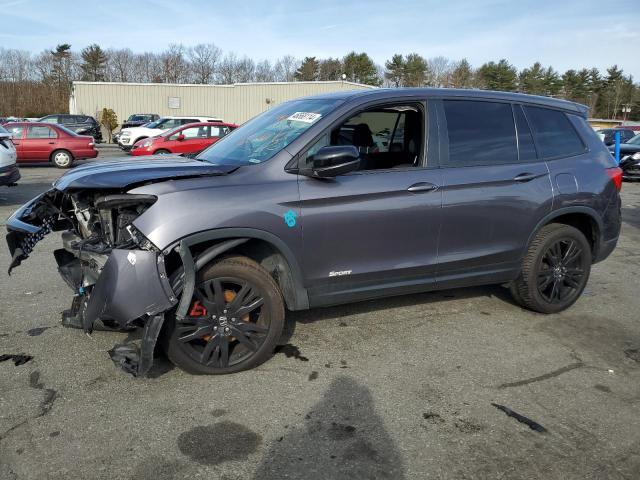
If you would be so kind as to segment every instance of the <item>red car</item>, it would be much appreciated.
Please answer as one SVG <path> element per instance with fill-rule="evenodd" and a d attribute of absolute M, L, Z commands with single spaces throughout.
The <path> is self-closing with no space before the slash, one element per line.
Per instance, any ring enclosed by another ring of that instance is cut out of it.
<path fill-rule="evenodd" d="M 22 121 L 5 125 L 6 129 L 12 134 L 12 140 L 16 148 L 18 163 L 51 161 L 57 168 L 69 168 L 76 159 L 96 158 L 98 154 L 93 137 L 80 135 L 60 125 L 37 122 L 22 123 Z"/>
<path fill-rule="evenodd" d="M 169 131 L 154 137 L 144 139 L 135 143 L 131 150 L 131 154 L 135 156 L 151 155 L 156 154 L 169 154 L 198 153 L 219 140 L 237 127 L 237 125 L 233 124 L 218 122 L 202 122 L 200 123 L 191 123 L 177 127 Z"/>

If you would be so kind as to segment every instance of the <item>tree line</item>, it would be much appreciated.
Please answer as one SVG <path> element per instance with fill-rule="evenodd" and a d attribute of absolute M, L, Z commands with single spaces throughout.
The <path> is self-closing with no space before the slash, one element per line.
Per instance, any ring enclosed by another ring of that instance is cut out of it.
<path fill-rule="evenodd" d="M 398 87 L 422 87 L 477 88 L 528 93 L 563 98 L 588 105 L 593 117 L 640 119 L 640 85 L 635 84 L 632 77 L 615 65 L 602 72 L 595 68 L 571 69 L 561 73 L 538 62 L 520 71 L 505 59 L 487 62 L 475 68 L 465 59 L 453 60 L 440 56 L 426 58 L 416 53 L 394 55 L 382 65 L 377 65 L 367 53 L 350 52 L 341 58 L 306 57 L 301 60 L 287 54 L 273 61 L 252 59 L 232 52 L 225 53 L 214 44 L 201 44 L 189 47 L 174 43 L 161 53 L 135 53 L 130 49 L 104 49 L 95 43 L 77 52 L 68 44 L 60 44 L 37 55 L 24 50 L 0 48 L 0 116 L 12 115 L 32 117 L 67 111 L 71 82 L 75 80 L 118 82 L 161 83 L 229 84 L 235 83 L 346 80 L 375 86 Z"/>

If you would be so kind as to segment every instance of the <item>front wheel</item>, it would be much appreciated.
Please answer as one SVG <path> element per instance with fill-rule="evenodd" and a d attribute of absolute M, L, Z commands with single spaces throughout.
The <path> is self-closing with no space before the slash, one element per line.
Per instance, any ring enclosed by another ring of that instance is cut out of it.
<path fill-rule="evenodd" d="M 222 374 L 233 373 L 256 367 L 270 358 L 283 330 L 285 311 L 283 299 L 277 284 L 265 269 L 248 257 L 234 256 L 211 263 L 198 272 L 195 290 L 186 317 L 181 320 L 170 317 L 164 337 L 165 350 L 169 359 L 176 365 L 189 373 L 198 374 Z"/>
<path fill-rule="evenodd" d="M 51 160 L 57 168 L 65 169 L 70 168 L 73 162 L 73 158 L 72 154 L 68 151 L 64 150 L 55 150 L 51 156 Z"/>
<path fill-rule="evenodd" d="M 169 154 L 172 153 L 168 150 L 164 149 L 159 149 L 154 152 L 155 155 L 160 155 Z"/>
<path fill-rule="evenodd" d="M 570 307 L 581 295 L 588 281 L 592 260 L 591 248 L 583 233 L 573 227 L 562 224 L 550 224 L 540 230 L 531 244 L 523 260 L 521 273 L 511 286 L 514 299 L 524 307 L 542 313 L 556 313 Z"/>

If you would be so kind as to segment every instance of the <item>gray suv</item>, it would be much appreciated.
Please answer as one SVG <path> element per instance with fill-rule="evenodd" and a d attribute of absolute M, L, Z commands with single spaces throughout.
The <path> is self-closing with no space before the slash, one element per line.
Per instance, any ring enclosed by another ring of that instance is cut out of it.
<path fill-rule="evenodd" d="M 29 255 L 37 241 L 51 231 L 62 231 L 62 247 L 54 252 L 62 277 L 75 293 L 71 308 L 63 314 L 63 324 L 91 332 L 93 328 L 144 328 L 141 345 L 118 345 L 110 352 L 113 360 L 135 376 L 145 374 L 151 365 L 156 341 L 163 345 L 171 361 L 188 372 L 203 374 L 232 373 L 259 365 L 271 356 L 283 329 L 285 312 L 415 292 L 486 284 L 505 284 L 520 305 L 541 313 L 557 313 L 576 302 L 586 285 L 592 264 L 606 258 L 616 246 L 621 224 L 620 201 L 621 172 L 607 149 L 586 122 L 587 108 L 567 101 L 508 93 L 440 89 L 380 89 L 310 97 L 284 103 L 253 119 L 192 159 L 168 156 L 131 161 L 94 162 L 66 173 L 47 191 L 20 208 L 7 222 L 12 269 Z"/>

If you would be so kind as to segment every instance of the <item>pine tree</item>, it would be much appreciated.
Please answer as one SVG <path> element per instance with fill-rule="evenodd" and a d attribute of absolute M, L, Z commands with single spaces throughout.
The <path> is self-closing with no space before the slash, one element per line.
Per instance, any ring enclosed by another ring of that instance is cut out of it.
<path fill-rule="evenodd" d="M 294 78 L 299 81 L 314 81 L 318 80 L 320 65 L 316 58 L 317 57 L 305 57 L 300 66 L 296 71 L 294 75 Z"/>
<path fill-rule="evenodd" d="M 343 68 L 348 80 L 368 85 L 379 86 L 381 82 L 376 66 L 372 59 L 365 53 L 356 54 L 356 52 L 352 52 L 343 57 Z"/>
<path fill-rule="evenodd" d="M 467 59 L 462 59 L 455 67 L 451 73 L 450 78 L 450 83 L 453 88 L 471 88 L 474 83 L 474 73 L 472 68 Z"/>
<path fill-rule="evenodd" d="M 403 55 L 399 54 L 394 54 L 391 59 L 385 62 L 385 71 L 384 75 L 387 80 L 396 88 L 400 87 L 404 85 L 403 81 L 405 72 L 405 61 Z"/>
<path fill-rule="evenodd" d="M 81 65 L 82 75 L 82 80 L 89 81 L 104 81 L 105 77 L 105 72 L 107 61 L 107 56 L 98 44 L 92 44 L 82 50 L 81 55 L 83 62 Z"/>

